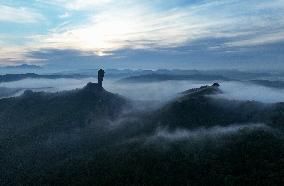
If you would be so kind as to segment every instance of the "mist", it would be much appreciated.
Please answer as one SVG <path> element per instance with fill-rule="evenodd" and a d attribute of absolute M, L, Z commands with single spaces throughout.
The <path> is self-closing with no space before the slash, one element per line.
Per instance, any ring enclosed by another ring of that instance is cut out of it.
<path fill-rule="evenodd" d="M 179 96 L 181 92 L 193 88 L 197 88 L 203 85 L 211 85 L 214 81 L 167 81 L 147 83 L 118 83 L 116 79 L 104 79 L 104 88 L 109 91 L 124 96 L 133 100 L 147 101 L 156 100 L 154 101 L 164 102 Z M 284 102 L 284 90 L 282 89 L 271 88 L 247 82 L 235 81 L 221 81 L 220 84 L 220 88 L 223 93 L 213 97 L 234 100 L 243 100 L 241 101 L 251 100 L 266 103 Z M 21 95 L 25 89 L 29 89 L 36 91 L 58 92 L 59 91 L 71 90 L 84 87 L 89 82 L 97 82 L 96 78 L 71 79 L 61 78 L 59 79 L 24 79 L 19 81 L 0 83 L 0 87 L 3 87 L 12 89 L 23 90 L 17 92 L 17 95 L 11 90 L 11 95 L 5 94 L 5 97 Z"/>
<path fill-rule="evenodd" d="M 40 89 L 39 90 L 39 91 L 56 92 L 58 91 L 71 90 L 78 88 L 81 88 L 89 82 L 96 81 L 96 79 L 94 78 L 74 79 L 65 78 L 53 79 L 48 79 L 40 78 L 38 79 L 28 78 L 22 80 L 10 82 L 0 83 L 0 86 L 10 88 L 33 89 L 32 90 Z"/>
<path fill-rule="evenodd" d="M 26 185 L 51 185 L 56 182 L 60 185 L 109 185 L 119 180 L 126 185 L 132 185 L 143 179 L 146 185 L 165 185 L 169 183 L 178 183 L 181 177 L 186 181 L 189 176 L 191 183 L 198 185 L 207 185 L 211 182 L 213 177 L 219 176 L 216 182 L 222 185 L 224 178 L 224 173 L 235 167 L 235 162 L 242 162 L 242 154 L 249 154 L 250 162 L 264 167 L 258 168 L 265 175 L 270 174 L 270 170 L 262 162 L 268 159 L 274 160 L 269 165 L 278 165 L 282 150 L 283 138 L 278 136 L 280 129 L 267 123 L 265 119 L 258 121 L 241 114 L 245 107 L 236 107 L 238 113 L 224 112 L 223 108 L 212 106 L 213 102 L 206 99 L 179 100 L 184 103 L 167 103 L 166 107 L 161 106 L 156 109 L 151 110 L 145 105 L 154 105 L 153 100 L 164 102 L 178 96 L 182 96 L 180 92 L 206 84 L 210 85 L 214 82 L 188 81 L 166 81 L 155 83 L 118 83 L 116 79 L 106 79 L 103 86 L 107 91 L 97 92 L 86 89 L 79 91 L 71 91 L 64 94 L 56 94 L 36 96 L 29 94 L 18 99 L 7 99 L 0 103 L 3 108 L 8 105 L 7 110 L 2 111 L 0 120 L 1 126 L 4 130 L 0 131 L 1 145 L 0 153 L 3 157 L 1 170 L 9 183 L 26 183 Z M 96 78 L 74 79 L 26 79 L 18 81 L 0 84 L 1 87 L 53 92 L 83 88 L 89 81 L 96 82 Z M 277 95 L 279 90 L 238 82 L 220 82 L 224 95 L 217 95 L 216 98 L 235 99 L 247 99 L 251 97 L 256 98 L 260 101 L 266 101 L 264 96 L 255 96 L 255 91 L 266 90 L 263 94 Z M 129 100 L 112 93 L 116 93 L 132 100 L 139 100 L 134 104 L 128 105 Z M 256 113 L 254 107 L 247 107 L 247 112 Z M 196 103 L 193 109 L 183 107 L 192 103 Z M 237 179 L 246 180 L 248 174 Z M 152 175 L 157 175 L 158 180 L 152 179 Z M 255 156 L 256 152 L 261 152 L 261 156 Z M 137 110 L 144 105 L 146 109 Z M 246 118 L 242 121 L 236 120 L 239 118 Z M 245 164 L 240 167 L 245 167 L 252 164 Z M 248 178 L 253 180 L 255 174 Z M 278 101 L 282 98 L 279 94 Z M 178 114 L 184 111 L 184 115 Z M 200 104 L 200 108 L 195 107 Z"/>
<path fill-rule="evenodd" d="M 118 83 L 116 79 L 104 79 L 104 88 L 110 92 L 117 93 L 128 98 L 135 100 L 154 100 L 161 101 L 168 100 L 172 98 L 177 96 L 177 94 L 185 90 L 192 88 L 198 87 L 204 84 L 204 82 L 192 81 L 169 81 L 150 83 L 139 83 L 135 84 L 131 83 Z M 0 83 L 0 87 L 12 88 L 25 89 L 29 89 L 35 91 L 40 91 L 55 92 L 67 90 L 71 90 L 84 87 L 88 82 L 95 82 L 98 80 L 95 78 L 69 79 L 64 78 L 56 79 L 33 79 L 29 78 L 18 81 L 2 83 Z"/>
<path fill-rule="evenodd" d="M 164 128 L 158 128 L 155 133 L 155 135 L 151 138 L 154 139 L 161 139 L 173 141 L 186 140 L 199 140 L 207 138 L 214 139 L 220 139 L 225 136 L 227 135 L 231 135 L 236 134 L 242 130 L 250 131 L 262 129 L 263 130 L 270 131 L 273 129 L 272 128 L 264 124 L 250 123 L 248 124 L 236 124 L 225 126 L 217 126 L 206 128 L 199 128 L 191 130 L 178 128 L 173 131 L 169 131 L 168 129 Z"/>
<path fill-rule="evenodd" d="M 266 103 L 271 103 L 284 102 L 284 90 L 282 89 L 271 88 L 254 84 L 246 82 L 223 82 L 220 87 L 223 93 L 215 96 L 214 97 L 227 99 L 232 100 L 238 100 L 245 101 L 247 100 L 252 101 L 256 101 Z"/>

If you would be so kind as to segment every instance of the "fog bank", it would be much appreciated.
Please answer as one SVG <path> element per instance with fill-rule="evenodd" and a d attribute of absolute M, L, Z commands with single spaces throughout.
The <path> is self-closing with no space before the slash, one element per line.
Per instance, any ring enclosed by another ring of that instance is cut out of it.
<path fill-rule="evenodd" d="M 219 138 L 225 135 L 231 135 L 235 133 L 237 133 L 242 130 L 254 130 L 259 129 L 268 130 L 272 130 L 271 128 L 264 124 L 255 124 L 251 123 L 253 124 L 241 124 L 243 125 L 238 124 L 227 126 L 216 126 L 208 128 L 201 128 L 192 130 L 184 129 L 177 129 L 173 131 L 170 131 L 164 128 L 160 128 L 158 129 L 153 137 L 155 139 L 165 139 L 174 141 L 181 140 L 190 140 L 195 139 L 195 140 L 203 138 L 209 138 L 207 137 L 214 138 Z"/>
<path fill-rule="evenodd" d="M 265 86 L 257 85 L 251 83 L 241 82 L 223 82 L 220 87 L 221 91 L 222 90 L 223 94 L 216 95 L 216 97 L 221 98 L 229 99 L 246 101 L 246 100 L 262 102 L 266 103 L 270 103 L 283 102 L 284 100 L 284 90 L 266 87 Z"/>
<path fill-rule="evenodd" d="M 214 81 L 168 81 L 148 83 L 118 83 L 116 79 L 106 79 L 104 81 L 104 88 L 110 92 L 117 93 L 134 100 L 140 100 L 144 101 L 147 100 L 166 101 L 178 95 L 179 93 L 192 88 L 197 88 L 203 85 L 211 85 Z M 214 97 L 237 100 L 252 100 L 267 103 L 284 102 L 284 90 L 282 89 L 271 88 L 247 82 L 235 81 L 225 81 L 220 83 L 220 88 L 223 93 Z M 53 92 L 76 89 L 77 88 L 81 88 L 89 82 L 96 82 L 97 78 L 70 79 L 61 78 L 59 79 L 24 79 L 19 81 L 0 83 L 0 87 L 2 87 L 25 90 L 26 89 L 30 89 L 34 91 L 44 91 Z M 14 97 L 14 94 L 9 95 Z"/>

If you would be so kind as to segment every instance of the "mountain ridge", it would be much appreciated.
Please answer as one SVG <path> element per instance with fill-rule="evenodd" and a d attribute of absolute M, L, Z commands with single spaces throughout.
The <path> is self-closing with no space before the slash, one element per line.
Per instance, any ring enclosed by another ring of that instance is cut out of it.
<path fill-rule="evenodd" d="M 76 74 L 70 75 L 61 75 L 57 74 L 45 75 L 41 75 L 34 73 L 27 73 L 23 74 L 10 74 L 0 75 L 0 83 L 5 82 L 10 82 L 17 81 L 29 78 L 39 79 L 40 78 L 50 79 L 67 78 L 80 78 L 78 79 L 90 77 L 90 76 Z"/>
<path fill-rule="evenodd" d="M 196 74 L 192 75 L 182 75 L 164 74 L 157 74 L 153 73 L 151 74 L 141 75 L 137 76 L 133 76 L 121 79 L 117 82 L 122 83 L 133 83 L 152 82 L 156 82 L 174 80 L 201 80 L 199 81 L 208 80 L 215 80 L 213 81 L 219 80 L 223 80 L 225 81 L 232 80 L 232 79 L 224 77 L 225 76 L 215 75 Z"/>
<path fill-rule="evenodd" d="M 207 86 L 196 89 L 192 92 L 188 91 L 156 109 L 136 112 L 131 110 L 133 106 L 129 100 L 116 94 L 111 93 L 94 83 L 89 83 L 83 88 L 65 92 L 51 93 L 27 91 L 20 97 L 6 98 L 0 100 L 0 161 L 1 165 L 0 170 L 5 178 L 2 183 L 6 185 L 108 185 L 119 182 L 123 185 L 134 185 L 138 183 L 145 185 L 157 185 L 176 184 L 209 185 L 213 183 L 219 185 L 258 185 L 272 183 L 276 185 L 281 185 L 282 181 L 281 167 L 283 163 L 284 147 L 283 127 L 284 115 L 284 104 L 267 104 L 255 102 L 234 101 L 217 99 L 209 95 L 220 93 L 218 86 Z"/>

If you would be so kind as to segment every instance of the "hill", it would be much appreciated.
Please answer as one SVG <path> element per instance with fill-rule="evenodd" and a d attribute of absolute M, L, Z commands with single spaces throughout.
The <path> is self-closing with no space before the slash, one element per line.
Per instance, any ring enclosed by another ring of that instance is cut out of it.
<path fill-rule="evenodd" d="M 233 101 L 216 99 L 212 96 L 221 92 L 217 86 L 208 86 L 186 91 L 177 98 L 154 110 L 145 110 L 133 109 L 129 101 L 117 95 L 111 93 L 91 83 L 82 89 L 59 93 L 35 93 L 27 90 L 21 97 L 9 98 L 0 100 L 0 158 L 2 178 L 1 182 L 5 185 L 150 185 L 283 185 L 283 173 L 284 137 L 283 133 L 284 109 L 283 103 L 273 104 L 265 104 L 254 102 Z"/>
<path fill-rule="evenodd" d="M 154 74 L 150 74 L 135 76 L 128 77 L 120 80 L 117 82 L 124 83 L 134 83 L 151 82 L 155 82 L 173 80 L 188 80 L 207 81 L 223 80 L 226 81 L 231 79 L 222 76 L 214 75 L 199 74 L 191 75 L 182 75 L 164 74 L 156 74 L 152 73 Z"/>
<path fill-rule="evenodd" d="M 71 129 L 84 127 L 90 123 L 102 122 L 104 120 L 113 120 L 119 116 L 125 106 L 127 108 L 128 101 L 122 97 L 106 91 L 97 86 L 97 84 L 90 83 L 83 88 L 69 92 L 50 93 L 26 91 L 22 96 L 2 99 L 0 101 L 0 128 L 1 126 L 0 138 L 2 142 L 9 141 L 9 146 L 5 147 L 11 148 L 19 143 L 24 144 L 36 140 L 44 139 L 51 134 L 55 135 L 57 133 L 62 132 L 66 132 Z M 8 150 L 2 148 L 1 151 Z"/>
<path fill-rule="evenodd" d="M 196 89 L 192 89 L 182 92 L 183 96 L 169 103 L 160 109 L 155 114 L 155 119 L 154 123 L 160 123 L 164 126 L 171 128 L 176 128 L 178 124 L 178 126 L 192 129 L 200 127 L 210 127 L 218 125 L 221 126 L 226 126 L 235 123 L 241 124 L 242 123 L 267 123 L 271 124 L 274 115 L 277 111 L 277 109 L 284 105 L 284 104 L 280 103 L 276 104 L 266 104 L 253 101 L 239 101 L 220 99 L 215 99 L 211 97 L 217 94 L 222 94 L 221 90 L 216 86 L 204 86 Z"/>
<path fill-rule="evenodd" d="M 249 82 L 253 82 L 252 83 L 268 87 L 280 89 L 284 89 L 284 81 L 279 81 L 263 80 L 252 80 Z"/>
<path fill-rule="evenodd" d="M 4 82 L 8 82 L 17 81 L 28 78 L 32 78 L 36 79 L 40 78 L 49 79 L 68 78 L 85 78 L 90 76 L 80 75 L 75 74 L 73 75 L 41 75 L 33 73 L 27 73 L 25 74 L 10 74 L 0 75 L 0 83 Z"/>
<path fill-rule="evenodd" d="M 9 69 L 33 69 L 37 70 L 43 68 L 40 66 L 35 65 L 21 64 L 23 65 L 11 66 L 5 66 L 0 68 Z"/>
<path fill-rule="evenodd" d="M 187 90 L 181 93 L 181 94 L 193 96 L 194 95 L 200 96 L 203 95 L 209 95 L 218 94 L 222 93 L 220 89 L 219 88 L 220 85 L 217 83 L 212 84 L 214 85 L 208 86 L 209 85 L 202 86 L 199 88 L 195 88 Z"/>

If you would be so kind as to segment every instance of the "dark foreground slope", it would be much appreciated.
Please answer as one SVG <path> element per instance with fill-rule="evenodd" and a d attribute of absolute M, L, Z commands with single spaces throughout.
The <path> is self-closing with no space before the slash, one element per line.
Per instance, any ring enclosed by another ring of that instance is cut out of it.
<path fill-rule="evenodd" d="M 12 179 L 7 181 L 14 181 L 19 184 L 23 181 L 28 180 L 29 176 L 33 177 L 38 172 L 44 170 L 44 165 L 49 166 L 53 166 L 54 161 L 60 160 L 60 158 L 64 158 L 63 154 L 68 152 L 70 149 L 64 149 L 71 145 L 74 151 L 80 144 L 72 144 L 72 141 L 77 139 L 68 138 L 68 134 L 76 134 L 92 125 L 93 129 L 101 127 L 105 123 L 117 119 L 124 109 L 128 107 L 128 101 L 117 95 L 108 92 L 100 88 L 95 84 L 89 83 L 85 88 L 67 92 L 53 93 L 37 92 L 27 91 L 20 97 L 9 98 L 0 100 L 0 156 L 2 157 L 0 160 L 3 176 Z M 81 138 L 80 134 L 73 137 L 76 138 Z M 70 153 L 74 155 L 75 151 Z M 35 169 L 29 172 L 29 169 Z"/>
<path fill-rule="evenodd" d="M 3 99 L 0 102 L 0 120 L 1 124 L 9 123 L 9 126 L 13 125 L 17 125 L 17 127 L 23 127 L 27 124 L 36 122 L 37 124 L 42 123 L 52 123 L 56 121 L 56 123 L 60 122 L 57 126 L 72 127 L 72 125 L 78 126 L 78 121 L 82 124 L 81 119 L 92 114 L 95 115 L 94 119 L 105 118 L 105 117 L 115 119 L 123 107 L 128 102 L 123 98 L 106 91 L 98 87 L 97 84 L 90 83 L 82 89 L 67 92 L 51 93 L 39 92 L 25 91 L 22 96 L 18 97 Z"/>
<path fill-rule="evenodd" d="M 282 104 L 269 105 L 252 102 L 240 102 L 214 99 L 208 96 L 219 92 L 218 88 L 209 87 L 203 90 L 181 96 L 159 109 L 148 111 L 135 111 L 122 113 L 128 106 L 127 101 L 120 97 L 104 91 L 98 91 L 96 86 L 90 85 L 81 90 L 62 94 L 26 93 L 23 97 L 0 100 L 1 126 L 1 178 L 3 185 L 283 185 L 284 145 L 283 133 L 284 109 Z"/>

